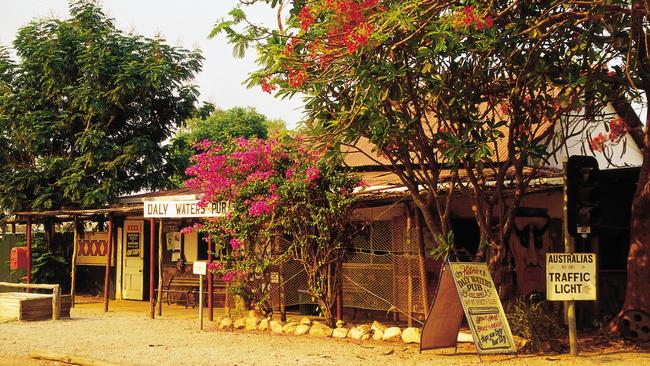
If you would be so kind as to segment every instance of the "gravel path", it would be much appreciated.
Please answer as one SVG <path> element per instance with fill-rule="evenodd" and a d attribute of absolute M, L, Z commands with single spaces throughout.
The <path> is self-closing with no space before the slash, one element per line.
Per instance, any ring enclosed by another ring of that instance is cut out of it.
<path fill-rule="evenodd" d="M 572 359 L 567 356 L 485 356 L 482 364 L 469 346 L 460 347 L 457 355 L 451 354 L 452 350 L 418 352 L 417 346 L 398 343 L 383 343 L 368 341 L 361 343 L 352 340 L 320 339 L 307 336 L 289 336 L 264 333 L 197 331 L 197 320 L 164 318 L 150 320 L 144 314 L 120 312 L 99 313 L 95 310 L 76 308 L 72 310 L 72 319 L 59 321 L 13 322 L 0 324 L 0 365 L 44 365 L 57 363 L 32 360 L 27 356 L 32 349 L 72 355 L 119 365 L 347 365 L 423 365 L 484 365 L 492 363 L 529 366 L 550 364 L 561 365 L 569 363 L 573 366 L 586 365 L 650 365 L 650 354 L 634 352 L 593 353 Z"/>

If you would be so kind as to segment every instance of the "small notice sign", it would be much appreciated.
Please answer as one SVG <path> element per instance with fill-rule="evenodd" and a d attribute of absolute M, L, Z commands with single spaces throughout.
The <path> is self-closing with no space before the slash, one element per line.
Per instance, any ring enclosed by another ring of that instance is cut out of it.
<path fill-rule="evenodd" d="M 271 272 L 270 277 L 270 282 L 275 284 L 279 283 L 279 272 Z"/>
<path fill-rule="evenodd" d="M 547 253 L 546 258 L 546 278 L 547 300 L 552 301 L 597 300 L 597 284 L 596 280 L 597 274 L 596 255 L 593 253 Z"/>
<path fill-rule="evenodd" d="M 207 262 L 203 262 L 197 261 L 193 263 L 193 274 L 204 275 L 208 274 L 207 273 Z"/>
<path fill-rule="evenodd" d="M 125 236 L 126 241 L 125 244 L 125 257 L 139 257 L 141 253 L 143 234 L 143 220 L 126 220 L 124 224 Z"/>
<path fill-rule="evenodd" d="M 457 290 L 479 354 L 508 353 L 516 353 L 515 343 L 495 286 L 485 263 L 463 262 L 449 262 L 450 267 Z"/>

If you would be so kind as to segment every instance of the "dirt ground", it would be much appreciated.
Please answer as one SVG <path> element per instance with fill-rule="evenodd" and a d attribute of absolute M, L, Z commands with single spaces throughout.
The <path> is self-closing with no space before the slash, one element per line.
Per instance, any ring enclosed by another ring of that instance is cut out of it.
<path fill-rule="evenodd" d="M 533 366 L 538 365 L 650 365 L 650 353 L 627 346 L 591 347 L 575 359 L 565 355 L 482 356 L 482 363 L 468 344 L 460 345 L 458 355 L 452 350 L 426 351 L 420 354 L 417 345 L 405 345 L 401 343 L 313 338 L 309 336 L 277 335 L 267 332 L 220 332 L 211 330 L 215 325 L 207 321 L 205 325 L 208 330 L 199 331 L 195 313 L 166 311 L 167 315 L 154 320 L 148 319 L 146 311 L 126 311 L 114 305 L 109 313 L 103 313 L 100 306 L 81 304 L 72 310 L 72 319 L 59 321 L 7 322 L 0 324 L 0 365 L 51 365 L 60 363 L 30 359 L 28 354 L 34 350 L 65 354 L 117 365 L 375 365 L 383 364 L 388 365 L 475 365 L 496 364 Z"/>

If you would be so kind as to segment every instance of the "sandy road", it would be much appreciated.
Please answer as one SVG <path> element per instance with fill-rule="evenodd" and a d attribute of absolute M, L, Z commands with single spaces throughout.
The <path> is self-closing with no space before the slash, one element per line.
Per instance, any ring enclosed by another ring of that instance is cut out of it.
<path fill-rule="evenodd" d="M 32 360 L 27 356 L 32 349 L 72 355 L 119 365 L 396 365 L 475 365 L 496 364 L 533 366 L 538 365 L 650 365 L 650 354 L 641 352 L 615 351 L 590 353 L 574 359 L 564 355 L 544 356 L 523 355 L 518 357 L 506 356 L 483 357 L 483 364 L 469 347 L 460 347 L 460 354 L 453 354 L 448 350 L 419 352 L 417 346 L 399 343 L 366 341 L 362 343 L 353 340 L 321 339 L 307 336 L 277 335 L 270 333 L 197 331 L 197 320 L 168 317 L 151 320 L 141 313 L 113 311 L 105 314 L 93 309 L 79 307 L 72 310 L 72 319 L 59 321 L 13 322 L 0 324 L 0 365 L 43 365 L 57 363 Z"/>

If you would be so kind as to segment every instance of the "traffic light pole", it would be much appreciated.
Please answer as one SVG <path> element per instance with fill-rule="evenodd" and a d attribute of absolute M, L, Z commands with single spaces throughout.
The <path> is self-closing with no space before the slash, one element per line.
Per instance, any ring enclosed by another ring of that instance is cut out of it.
<path fill-rule="evenodd" d="M 564 301 L 564 305 L 565 317 L 569 332 L 570 356 L 578 356 L 577 331 L 575 309 L 575 301 Z M 567 160 L 565 157 L 563 164 L 564 191 L 563 200 L 563 234 L 566 253 L 575 253 L 575 246 L 568 229 L 568 203 L 567 164 Z"/>

